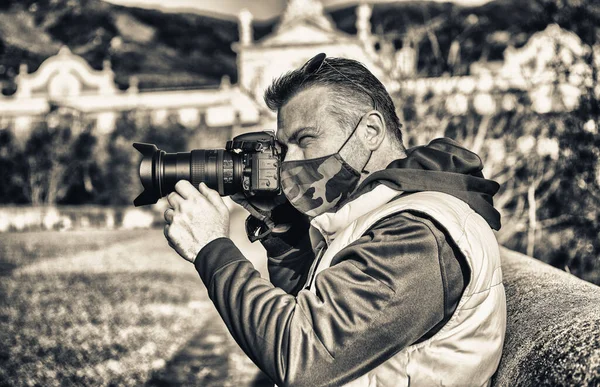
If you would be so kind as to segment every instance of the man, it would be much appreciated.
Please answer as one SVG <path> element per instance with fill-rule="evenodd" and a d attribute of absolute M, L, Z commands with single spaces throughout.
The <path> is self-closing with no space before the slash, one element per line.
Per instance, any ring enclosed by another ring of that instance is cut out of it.
<path fill-rule="evenodd" d="M 267 234 L 261 241 L 267 250 L 271 282 L 264 280 L 228 237 L 229 213 L 219 194 L 200 183 L 199 191 L 188 182 L 180 181 L 168 199 L 172 208 L 165 212 L 165 234 L 172 247 L 186 259 L 194 263 L 216 307 L 234 338 L 246 353 L 278 386 L 350 385 L 354 386 L 441 385 L 488 385 L 500 359 L 507 317 L 498 248 L 492 229 L 500 226 L 499 215 L 491 203 L 499 184 L 483 178 L 480 158 L 448 139 L 435 140 L 427 146 L 405 150 L 393 102 L 381 83 L 360 63 L 347 59 L 327 58 L 321 53 L 300 69 L 291 72 L 274 81 L 265 94 L 267 105 L 278 113 L 278 140 L 287 152 L 281 167 L 281 183 L 287 201 L 269 210 L 258 203 L 244 203 L 255 216 L 247 221 L 249 236 Z"/>

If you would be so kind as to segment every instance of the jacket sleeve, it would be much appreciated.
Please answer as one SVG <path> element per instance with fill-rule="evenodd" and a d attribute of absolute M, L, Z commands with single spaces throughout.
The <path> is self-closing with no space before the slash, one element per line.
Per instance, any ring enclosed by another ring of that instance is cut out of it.
<path fill-rule="evenodd" d="M 311 245 L 308 231 L 310 222 L 287 202 L 274 209 L 271 216 L 276 225 L 272 232 L 260 241 L 266 251 L 268 259 L 268 268 L 270 281 L 277 287 L 281 288 L 290 294 L 296 295 L 304 283 L 315 256 Z"/>
<path fill-rule="evenodd" d="M 270 235 L 268 240 L 261 241 L 267 252 L 269 277 L 272 284 L 277 287 L 281 288 L 289 294 L 296 295 L 306 281 L 309 270 L 314 260 L 315 255 L 312 249 L 308 232 L 304 232 L 292 241 L 283 237 L 276 235 Z"/>
<path fill-rule="evenodd" d="M 235 340 L 252 360 L 279 386 L 314 386 L 343 384 L 369 371 L 420 338 L 444 320 L 447 294 L 440 264 L 440 242 L 430 224 L 419 218 L 400 214 L 380 222 L 359 239 L 336 255 L 331 267 L 318 274 L 315 280 L 316 294 L 302 289 L 295 296 L 263 279 L 250 263 L 229 239 L 221 238 L 211 242 L 200 251 L 195 264 L 212 300 Z M 458 283 L 462 286 L 462 277 L 444 279 Z"/>

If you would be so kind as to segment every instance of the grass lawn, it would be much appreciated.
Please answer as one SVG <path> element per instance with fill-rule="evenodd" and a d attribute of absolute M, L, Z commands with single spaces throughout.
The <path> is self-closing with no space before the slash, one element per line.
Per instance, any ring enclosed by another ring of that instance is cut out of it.
<path fill-rule="evenodd" d="M 96 251 L 116 243 L 129 241 L 141 238 L 145 235 L 139 230 L 99 231 L 83 231 L 61 232 L 54 231 L 0 233 L 0 275 L 6 274 L 18 267 L 34 263 L 37 260 L 66 256 L 78 251 Z"/>
<path fill-rule="evenodd" d="M 160 229 L 131 231 L 48 232 L 13 234 L 0 234 L 0 358 L 0 385 L 169 385 L 234 386 L 255 385 L 258 370 L 233 342 L 207 296 L 205 288 L 191 264 L 178 257 L 167 245 Z"/>

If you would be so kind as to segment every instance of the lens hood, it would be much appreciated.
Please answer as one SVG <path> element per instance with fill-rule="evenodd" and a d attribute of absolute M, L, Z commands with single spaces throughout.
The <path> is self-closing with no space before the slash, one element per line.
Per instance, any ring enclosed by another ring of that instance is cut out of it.
<path fill-rule="evenodd" d="M 133 145 L 142 155 L 142 159 L 139 166 L 139 174 L 144 190 L 133 202 L 136 207 L 145 205 L 154 204 L 162 197 L 160 190 L 161 184 L 160 180 L 162 175 L 159 172 L 159 167 L 161 163 L 162 156 L 165 152 L 157 148 L 154 144 L 138 143 L 134 143 Z"/>

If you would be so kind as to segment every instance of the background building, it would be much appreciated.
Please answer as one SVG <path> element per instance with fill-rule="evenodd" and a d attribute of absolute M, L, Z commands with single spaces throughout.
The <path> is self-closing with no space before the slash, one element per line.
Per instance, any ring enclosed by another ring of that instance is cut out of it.
<path fill-rule="evenodd" d="M 591 68 L 581 59 L 593 49 L 583 44 L 578 36 L 554 24 L 534 35 L 524 47 L 506 49 L 503 61 L 473 63 L 468 76 L 417 77 L 417 53 L 411 40 L 418 33 L 406 34 L 402 48 L 396 49 L 372 33 L 371 21 L 372 7 L 364 3 L 356 8 L 355 35 L 338 30 L 318 0 L 290 0 L 283 14 L 271 33 L 257 40 L 253 38 L 252 13 L 242 9 L 238 16 L 239 41 L 232 46 L 237 56 L 237 83 L 231 84 L 228 76 L 223 76 L 219 87 L 181 89 L 138 89 L 138 77 L 130 75 L 127 90 L 120 90 L 116 84 L 110 60 L 105 60 L 101 70 L 95 70 L 81 57 L 74 54 L 65 46 L 55 55 L 45 60 L 35 72 L 29 73 L 26 63 L 20 66 L 14 94 L 0 97 L 0 119 L 6 125 L 11 125 L 18 136 L 26 136 L 35 121 L 45 120 L 49 112 L 77 111 L 95 120 L 98 134 L 112 132 L 119 112 L 133 110 L 150 116 L 152 123 L 159 125 L 164 123 L 169 115 L 174 115 L 179 123 L 191 128 L 222 128 L 221 141 L 243 131 L 275 127 L 274 114 L 263 105 L 262 94 L 273 79 L 285 72 L 298 67 L 317 53 L 324 52 L 328 55 L 356 59 L 364 64 L 395 94 L 423 96 L 429 93 L 448 96 L 446 107 L 451 114 L 465 114 L 470 104 L 479 114 L 491 114 L 499 109 L 512 109 L 514 105 L 514 91 L 526 91 L 531 97 L 534 109 L 540 113 L 575 109 Z M 560 79 L 556 79 L 557 61 L 571 72 Z M 600 46 L 596 46 L 596 55 L 600 55 Z"/>

